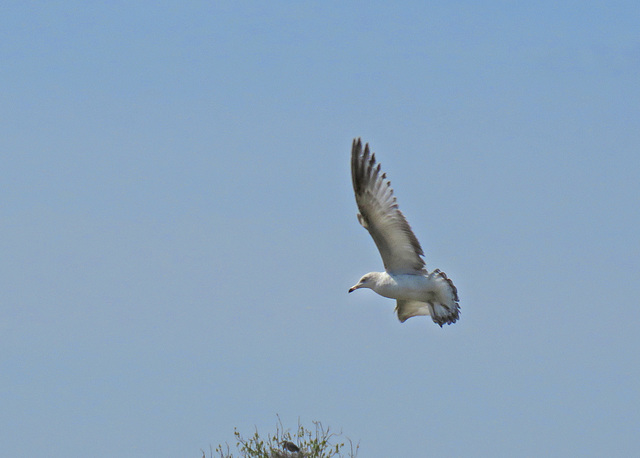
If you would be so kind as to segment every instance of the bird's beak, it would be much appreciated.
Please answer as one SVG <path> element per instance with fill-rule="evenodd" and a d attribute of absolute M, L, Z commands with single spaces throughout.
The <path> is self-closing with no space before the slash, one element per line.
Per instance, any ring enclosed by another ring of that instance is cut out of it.
<path fill-rule="evenodd" d="M 351 287 L 348 292 L 350 293 L 361 287 L 361 283 L 357 284 Z"/>

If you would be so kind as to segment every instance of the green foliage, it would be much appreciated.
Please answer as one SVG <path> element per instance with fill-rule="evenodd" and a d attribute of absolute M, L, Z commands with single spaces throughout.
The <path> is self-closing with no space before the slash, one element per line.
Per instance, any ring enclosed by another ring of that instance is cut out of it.
<path fill-rule="evenodd" d="M 245 438 L 235 428 L 236 447 L 239 453 L 238 457 L 249 458 L 356 458 L 360 444 L 354 445 L 350 439 L 346 438 L 346 442 L 348 442 L 349 450 L 345 450 L 347 445 L 342 438 L 342 433 L 331 433 L 329 426 L 325 429 L 320 422 L 314 422 L 315 432 L 305 428 L 299 423 L 297 430 L 293 433 L 283 428 L 280 418 L 276 426 L 276 432 L 263 438 L 259 434 L 257 429 L 252 436 Z M 215 450 L 215 457 L 224 458 L 234 458 L 228 443 L 224 447 L 220 444 Z M 300 451 L 287 451 L 284 446 L 285 442 L 291 442 L 298 447 Z M 214 458 L 212 449 L 210 458 Z M 204 451 L 202 458 L 206 458 Z"/>

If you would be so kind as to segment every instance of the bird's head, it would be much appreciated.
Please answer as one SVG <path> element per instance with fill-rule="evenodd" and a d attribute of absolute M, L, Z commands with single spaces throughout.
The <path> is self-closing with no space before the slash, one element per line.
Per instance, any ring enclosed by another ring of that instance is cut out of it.
<path fill-rule="evenodd" d="M 374 281 L 374 274 L 372 273 L 368 273 L 361 278 L 358 283 L 350 288 L 348 292 L 350 293 L 358 289 L 363 288 L 368 288 L 372 289 Z"/>

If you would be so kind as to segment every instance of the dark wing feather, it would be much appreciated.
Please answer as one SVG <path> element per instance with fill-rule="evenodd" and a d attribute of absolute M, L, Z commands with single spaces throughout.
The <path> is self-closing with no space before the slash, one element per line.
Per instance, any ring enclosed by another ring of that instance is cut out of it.
<path fill-rule="evenodd" d="M 375 155 L 370 153 L 368 143 L 362 151 L 361 139 L 354 139 L 352 147 L 351 164 L 352 178 L 356 201 L 359 209 L 358 220 L 370 233 L 381 255 L 386 271 L 390 273 L 415 273 L 424 269 L 423 251 L 407 220 L 399 209 L 392 189 L 386 175 L 380 171 L 380 164 L 376 164 Z"/>

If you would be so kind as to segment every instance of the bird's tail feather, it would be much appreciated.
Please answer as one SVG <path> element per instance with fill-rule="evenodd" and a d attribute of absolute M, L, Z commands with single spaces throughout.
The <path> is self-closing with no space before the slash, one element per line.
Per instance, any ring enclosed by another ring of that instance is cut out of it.
<path fill-rule="evenodd" d="M 459 319 L 460 309 L 458 302 L 459 300 L 456 287 L 446 274 L 438 269 L 436 269 L 429 275 L 434 282 L 436 293 L 434 299 L 428 302 L 429 310 L 433 321 L 442 327 L 445 324 L 450 324 L 454 323 Z"/>

